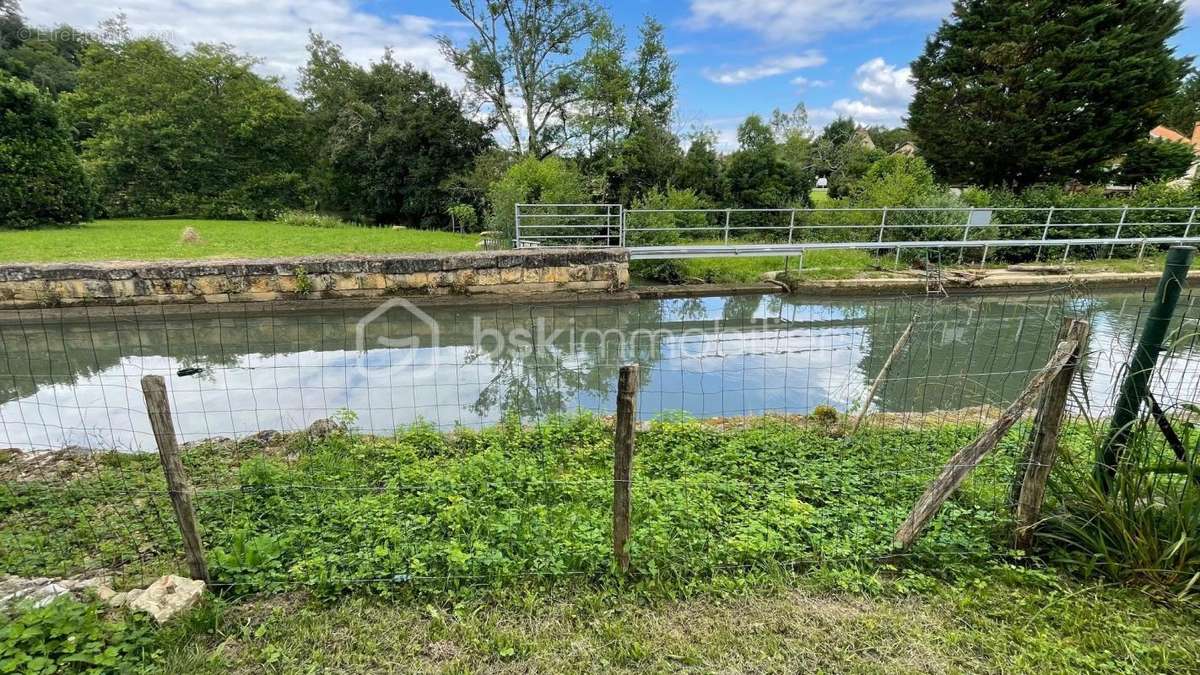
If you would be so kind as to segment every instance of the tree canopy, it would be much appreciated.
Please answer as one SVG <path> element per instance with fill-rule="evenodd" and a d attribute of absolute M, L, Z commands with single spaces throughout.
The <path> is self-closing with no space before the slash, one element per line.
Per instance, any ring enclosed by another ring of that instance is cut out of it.
<path fill-rule="evenodd" d="M 186 214 L 225 217 L 263 216 L 299 204 L 303 149 L 300 104 L 273 80 L 253 73 L 253 61 L 224 46 L 200 45 L 182 55 L 158 39 L 137 39 L 108 44 L 92 43 L 85 53 L 76 91 L 64 97 L 64 106 L 81 139 L 82 157 L 96 182 L 103 211 L 111 215 L 163 215 Z"/>
<path fill-rule="evenodd" d="M 0 228 L 26 228 L 48 225 L 77 223 L 89 217 L 91 208 L 90 190 L 81 164 L 71 147 L 69 130 L 62 122 L 53 101 L 31 84 L 0 75 L 0 203 Z"/>
<path fill-rule="evenodd" d="M 575 52 L 576 43 L 596 29 L 602 17 L 600 10 L 588 0 L 489 0 L 478 3 L 474 0 L 450 0 L 451 5 L 471 26 L 475 34 L 465 47 L 457 47 L 448 36 L 440 39 L 444 55 L 465 76 L 469 92 L 485 104 L 507 134 L 515 152 L 541 158 L 566 148 L 570 139 L 568 119 L 572 107 L 580 101 L 582 55 Z"/>
<path fill-rule="evenodd" d="M 327 207 L 369 222 L 427 224 L 442 218 L 453 199 L 443 185 L 453 176 L 471 166 L 475 157 L 491 144 L 488 127 L 467 118 L 455 96 L 426 72 L 395 61 L 390 52 L 366 70 L 346 60 L 339 47 L 314 34 L 310 46 L 310 60 L 303 72 L 301 88 L 311 115 L 310 122 L 319 149 L 316 169 Z"/>
<path fill-rule="evenodd" d="M 1146 183 L 1174 180 L 1183 176 L 1197 159 L 1194 148 L 1189 144 L 1156 139 L 1144 139 L 1137 142 L 1126 154 L 1121 164 L 1117 178 L 1119 182 L 1134 185 Z"/>
<path fill-rule="evenodd" d="M 912 67 L 917 91 L 910 108 L 909 126 L 916 135 L 922 152 L 940 177 L 949 182 L 1020 188 L 1040 182 L 1093 179 L 1110 159 L 1123 154 L 1152 128 L 1165 112 L 1187 66 L 1187 60 L 1176 57 L 1168 41 L 1181 29 L 1182 9 L 1178 0 L 1128 0 L 1121 2 L 1094 2 L 1090 0 L 956 0 L 951 18 L 943 22 Z"/>

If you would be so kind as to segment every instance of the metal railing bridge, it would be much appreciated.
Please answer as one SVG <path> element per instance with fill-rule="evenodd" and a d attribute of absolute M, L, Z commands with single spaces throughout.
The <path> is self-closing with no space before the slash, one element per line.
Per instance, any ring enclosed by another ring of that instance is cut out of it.
<path fill-rule="evenodd" d="M 1135 247 L 1141 259 L 1148 247 L 1200 242 L 1200 227 L 1196 227 L 1197 206 L 1175 207 L 1018 207 L 743 209 L 626 209 L 616 204 L 518 204 L 515 208 L 514 246 L 518 248 L 549 247 L 625 247 L 633 260 L 753 256 L 803 256 L 806 251 L 851 249 L 895 252 L 897 261 L 904 250 L 957 250 L 961 261 L 964 251 L 978 251 L 980 263 L 999 248 L 1035 248 L 1037 260 L 1061 250 L 1064 261 L 1075 247 L 1111 257 L 1118 247 Z"/>

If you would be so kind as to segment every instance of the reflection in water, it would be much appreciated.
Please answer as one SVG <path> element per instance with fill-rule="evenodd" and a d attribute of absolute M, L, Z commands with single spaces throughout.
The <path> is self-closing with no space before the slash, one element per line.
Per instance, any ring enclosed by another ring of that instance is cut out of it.
<path fill-rule="evenodd" d="M 356 413 L 360 429 L 382 433 L 424 418 L 441 428 L 488 425 L 511 413 L 527 418 L 580 410 L 612 413 L 617 367 L 632 360 L 642 364 L 641 417 L 679 410 L 699 416 L 741 416 L 773 411 L 805 413 L 821 403 L 854 410 L 910 319 L 918 318 L 913 339 L 880 389 L 873 407 L 888 411 L 946 410 L 1011 400 L 1047 358 L 1063 315 L 1087 316 L 1094 328 L 1085 370 L 1091 413 L 1102 415 L 1150 298 L 1139 292 L 1082 298 L 1058 295 L 849 300 L 825 302 L 771 295 L 573 305 L 470 307 L 430 311 L 439 328 L 436 341 L 427 326 L 399 308 L 385 314 L 362 331 L 366 350 L 358 349 L 356 324 L 366 311 L 227 315 L 217 318 L 142 315 L 117 317 L 98 308 L 85 321 L 0 321 L 0 447 L 49 448 L 76 445 L 92 448 L 153 448 L 138 381 L 145 373 L 167 376 L 177 427 L 184 440 L 249 434 L 264 429 L 294 430 L 345 408 Z M 1183 369 L 1194 352 L 1195 330 L 1186 321 L 1155 387 L 1172 400 L 1192 400 L 1198 385 Z M 203 369 L 197 377 L 176 376 L 184 366 Z M 416 345 L 395 342 L 416 337 Z"/>

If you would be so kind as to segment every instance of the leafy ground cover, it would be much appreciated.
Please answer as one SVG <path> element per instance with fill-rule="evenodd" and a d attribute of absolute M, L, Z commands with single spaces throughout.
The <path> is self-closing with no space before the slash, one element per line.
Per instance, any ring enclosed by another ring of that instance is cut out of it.
<path fill-rule="evenodd" d="M 434 231 L 360 227 L 349 225 L 338 227 L 305 227 L 272 222 L 201 220 L 101 220 L 75 227 L 0 232 L 0 262 L 48 262 L 126 260 L 194 259 L 230 257 L 264 257 L 335 254 L 418 252 L 445 252 L 474 250 L 479 240 L 477 236 Z M 201 240 L 185 244 L 180 237 L 185 228 L 193 228 Z"/>
<path fill-rule="evenodd" d="M 1022 429 L 1015 432 L 949 503 L 909 558 L 885 559 L 893 530 L 950 453 L 978 434 L 979 422 L 963 421 L 917 428 L 875 427 L 846 439 L 825 419 L 769 418 L 730 426 L 666 417 L 639 434 L 633 470 L 633 576 L 620 577 L 610 563 L 612 427 L 605 419 L 583 416 L 444 434 L 420 425 L 383 438 L 338 432 L 318 442 L 297 434 L 262 446 L 253 441 L 202 443 L 185 451 L 217 595 L 190 617 L 146 637 L 132 618 L 115 615 L 96 626 L 97 607 L 64 608 L 36 621 L 90 625 L 89 655 L 114 648 L 132 665 L 165 672 L 497 672 L 720 671 L 941 672 L 1186 672 L 1200 667 L 1200 615 L 1192 602 L 1066 576 L 1007 552 L 1006 496 Z M 156 457 L 112 454 L 55 463 L 41 474 L 22 471 L 16 457 L 0 462 L 0 569 L 17 574 L 64 575 L 99 567 L 117 570 L 126 586 L 183 566 Z M 61 653 L 70 646 L 10 636 L 26 654 Z M 1086 430 L 1070 429 L 1064 445 L 1083 448 Z"/>
<path fill-rule="evenodd" d="M 428 596 L 576 577 L 599 581 L 611 580 L 610 547 L 612 441 L 610 427 L 603 419 L 585 416 L 551 420 L 532 427 L 509 423 L 480 432 L 463 430 L 447 436 L 420 425 L 387 439 L 340 433 L 310 447 L 257 451 L 220 444 L 200 445 L 186 454 L 216 581 L 233 594 L 302 587 L 324 595 L 365 589 L 388 594 Z M 635 575 L 645 583 L 687 584 L 733 568 L 775 569 L 824 563 L 855 564 L 889 553 L 890 536 L 941 461 L 975 434 L 975 425 L 949 425 L 920 430 L 889 429 L 842 439 L 818 425 L 769 418 L 744 428 L 726 431 L 693 420 L 662 420 L 640 435 L 634 470 L 635 520 L 630 550 Z M 111 455 L 66 483 L 5 481 L 0 489 L 0 565 L 16 574 L 69 574 L 93 567 L 117 567 L 136 551 L 140 560 L 172 564 L 178 547 L 169 528 L 155 523 L 156 513 L 168 513 L 155 456 Z M 1006 482 L 998 465 L 983 468 L 915 553 L 921 562 L 944 576 L 1004 549 L 996 545 Z"/>

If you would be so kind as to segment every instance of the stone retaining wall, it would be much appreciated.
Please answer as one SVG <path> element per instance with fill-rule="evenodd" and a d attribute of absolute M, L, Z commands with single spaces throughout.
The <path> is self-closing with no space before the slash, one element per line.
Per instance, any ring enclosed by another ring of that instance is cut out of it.
<path fill-rule="evenodd" d="M 60 307 L 84 305 L 134 305 L 180 303 L 218 303 L 359 297 L 494 294 L 533 294 L 555 292 L 613 292 L 629 287 L 628 254 L 623 249 L 549 250 L 525 250 L 436 255 L 394 255 L 311 257 L 280 259 L 45 264 L 0 266 L 0 308 Z"/>

